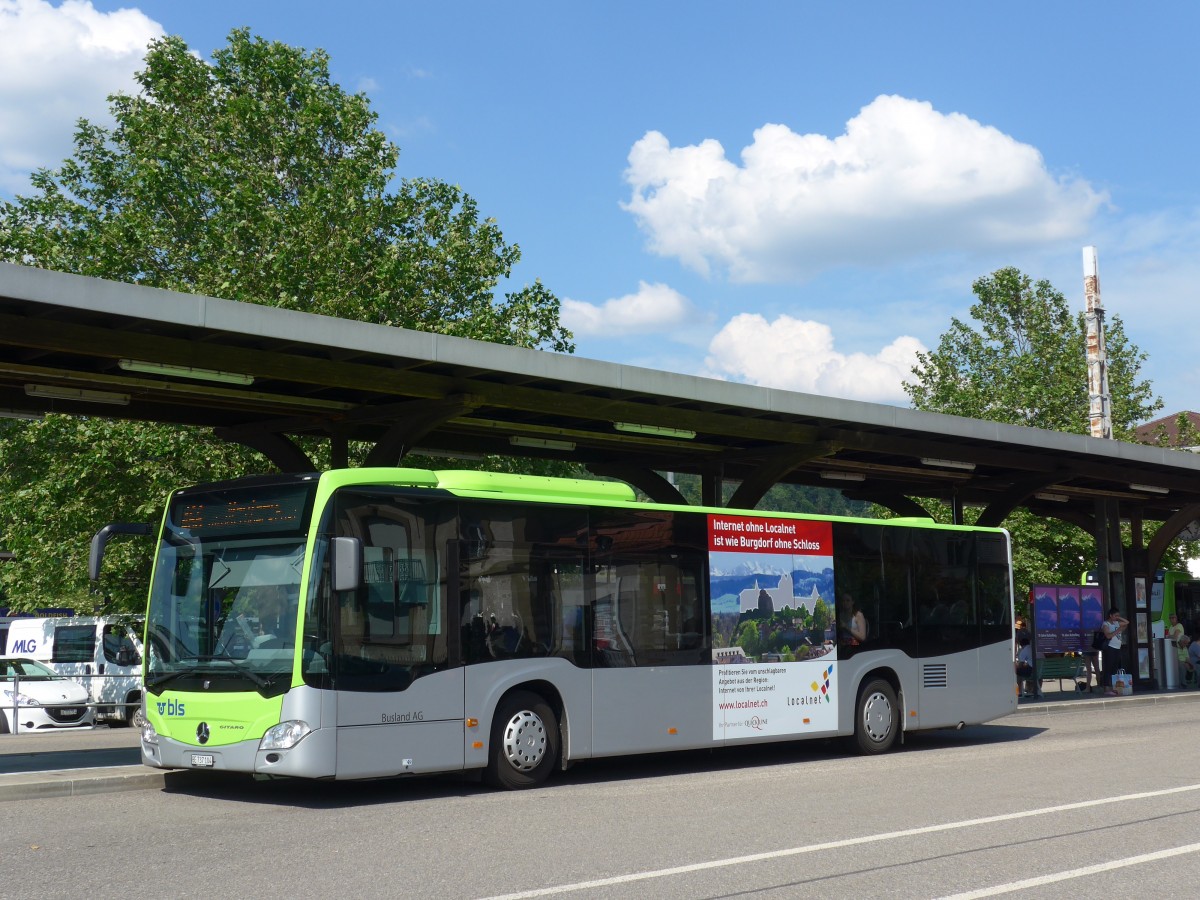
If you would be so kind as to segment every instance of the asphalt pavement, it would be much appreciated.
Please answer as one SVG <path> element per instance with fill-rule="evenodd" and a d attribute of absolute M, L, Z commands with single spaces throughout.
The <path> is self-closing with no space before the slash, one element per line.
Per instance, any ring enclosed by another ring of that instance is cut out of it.
<path fill-rule="evenodd" d="M 62 731 L 0 736 L 0 801 L 20 800 L 145 789 L 162 789 L 170 772 L 143 766 L 140 761 L 139 733 L 135 729 L 98 727 L 85 732 Z M 1128 705 L 1152 703 L 1190 703 L 1200 701 L 1200 690 L 1136 691 L 1129 696 L 1111 697 L 1102 694 L 1055 689 L 1055 682 L 1045 682 L 1041 697 L 1020 699 L 1017 717 L 1047 715 L 1085 708 L 1100 710 Z"/>

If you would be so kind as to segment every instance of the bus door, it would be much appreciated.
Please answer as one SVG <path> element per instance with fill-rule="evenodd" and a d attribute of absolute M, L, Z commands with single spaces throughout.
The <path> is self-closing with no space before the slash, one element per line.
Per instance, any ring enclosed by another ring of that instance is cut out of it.
<path fill-rule="evenodd" d="M 352 488 L 337 493 L 335 530 L 339 536 L 356 538 L 362 546 L 362 581 L 354 591 L 331 592 L 332 684 L 336 691 L 337 777 L 365 777 L 440 771 L 463 765 L 464 677 L 462 667 L 451 666 L 450 639 L 457 626 L 448 619 L 447 589 L 453 528 L 450 507 L 384 488 Z"/>
<path fill-rule="evenodd" d="M 592 559 L 595 598 L 592 684 L 593 706 L 593 753 L 605 755 L 703 747 L 724 742 L 714 723 L 714 695 L 709 613 L 705 599 L 707 544 L 704 516 L 687 517 L 656 511 L 606 510 L 593 514 Z"/>
<path fill-rule="evenodd" d="M 457 590 L 467 715 L 478 722 L 479 731 L 467 736 L 469 765 L 483 764 L 490 749 L 492 716 L 506 693 L 515 689 L 536 691 L 561 709 L 569 722 L 567 754 L 589 755 L 590 687 L 588 630 L 590 626 L 585 585 L 587 511 L 575 507 L 506 503 L 464 502 L 461 507 Z"/>

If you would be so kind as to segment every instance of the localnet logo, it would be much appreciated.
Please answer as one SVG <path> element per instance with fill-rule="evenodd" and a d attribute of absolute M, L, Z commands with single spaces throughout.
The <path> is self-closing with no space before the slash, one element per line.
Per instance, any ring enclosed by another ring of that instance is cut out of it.
<path fill-rule="evenodd" d="M 833 665 L 829 665 L 823 670 L 822 674 L 818 680 L 812 682 L 811 687 L 812 691 L 824 699 L 825 702 L 830 702 L 830 680 L 833 669 Z"/>

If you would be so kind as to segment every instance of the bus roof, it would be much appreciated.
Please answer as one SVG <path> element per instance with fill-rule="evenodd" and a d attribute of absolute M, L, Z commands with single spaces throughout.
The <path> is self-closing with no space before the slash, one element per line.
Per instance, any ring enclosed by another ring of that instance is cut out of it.
<path fill-rule="evenodd" d="M 632 506 L 641 508 L 727 515 L 752 515 L 769 517 L 870 522 L 874 524 L 901 525 L 943 529 L 1000 531 L 1004 529 L 939 523 L 932 519 L 914 517 L 875 519 L 771 510 L 745 510 L 716 507 L 663 504 L 638 500 L 635 489 L 622 482 L 465 470 L 432 470 L 409 468 L 368 468 L 329 470 L 321 475 L 323 492 L 360 485 L 387 485 L 441 490 L 458 497 L 486 499 L 520 499 L 541 502 L 581 503 L 591 505 Z"/>

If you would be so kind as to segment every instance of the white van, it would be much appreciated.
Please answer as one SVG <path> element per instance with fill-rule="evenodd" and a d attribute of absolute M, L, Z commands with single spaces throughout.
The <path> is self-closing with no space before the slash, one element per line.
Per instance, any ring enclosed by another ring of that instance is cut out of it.
<path fill-rule="evenodd" d="M 78 681 L 87 689 L 90 703 L 95 705 L 97 719 L 124 725 L 141 725 L 142 677 L 142 646 L 140 636 L 128 620 L 94 617 L 45 618 L 7 617 L 0 621 L 0 654 L 18 655 L 43 662 L 59 673 Z"/>

